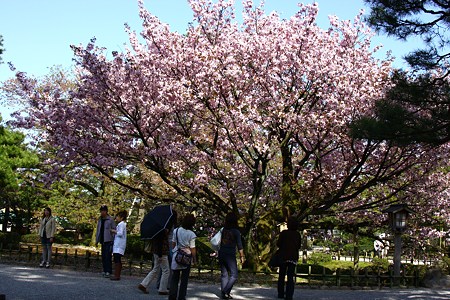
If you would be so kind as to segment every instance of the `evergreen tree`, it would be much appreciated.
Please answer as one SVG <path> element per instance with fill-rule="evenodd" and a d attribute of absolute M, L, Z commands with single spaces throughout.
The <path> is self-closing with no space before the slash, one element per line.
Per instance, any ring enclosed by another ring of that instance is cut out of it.
<path fill-rule="evenodd" d="M 414 143 L 424 143 L 434 145 L 439 145 L 444 144 L 450 141 L 450 83 L 446 80 L 437 80 L 428 74 L 422 74 L 415 76 L 408 75 L 406 72 L 397 71 L 392 78 L 394 86 L 387 93 L 385 97 L 377 102 L 375 108 L 375 116 L 365 116 L 352 123 L 351 128 L 351 135 L 357 138 L 379 140 L 388 140 L 400 145 L 404 145 Z"/>
<path fill-rule="evenodd" d="M 369 24 L 377 31 L 404 40 L 416 36 L 421 38 L 424 42 L 424 48 L 416 50 L 409 54 L 405 57 L 406 61 L 413 67 L 417 69 L 433 69 L 439 66 L 445 66 L 448 62 L 450 54 L 448 48 L 450 41 L 450 37 L 447 29 L 450 25 L 450 6 L 448 1 L 424 0 L 364 0 L 371 8 L 370 14 L 366 19 Z"/>
<path fill-rule="evenodd" d="M 0 216 L 3 231 L 6 231 L 8 226 L 19 227 L 23 227 L 28 221 L 32 210 L 31 203 L 31 198 L 30 194 L 26 192 L 29 186 L 27 184 L 30 171 L 37 167 L 39 162 L 38 157 L 34 152 L 27 148 L 24 140 L 25 136 L 22 133 L 14 131 L 0 124 L 0 208 L 3 212 Z"/>
<path fill-rule="evenodd" d="M 377 103 L 375 117 L 365 117 L 352 124 L 352 133 L 358 137 L 393 141 L 400 144 L 425 143 L 437 145 L 447 143 L 450 139 L 450 110 L 449 87 L 449 71 L 448 66 L 450 54 L 447 50 L 450 43 L 448 32 L 450 8 L 448 1 L 420 0 L 397 1 L 393 0 L 365 0 L 371 7 L 370 15 L 365 19 L 376 30 L 398 38 L 404 40 L 414 36 L 420 37 L 424 42 L 424 48 L 416 50 L 406 55 L 405 59 L 412 68 L 412 73 L 398 71 L 392 76 L 393 86 L 383 99 Z"/>

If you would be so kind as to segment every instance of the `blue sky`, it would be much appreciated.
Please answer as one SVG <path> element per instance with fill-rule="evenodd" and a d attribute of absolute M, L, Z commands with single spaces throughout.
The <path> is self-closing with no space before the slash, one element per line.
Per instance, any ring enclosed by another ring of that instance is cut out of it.
<path fill-rule="evenodd" d="M 0 33 L 3 37 L 5 51 L 2 56 L 4 63 L 0 65 L 0 82 L 15 75 L 8 68 L 7 62 L 12 62 L 18 70 L 23 71 L 34 76 L 41 76 L 48 73 L 48 68 L 55 65 L 72 66 L 73 53 L 70 48 L 71 44 L 87 44 L 92 37 L 96 37 L 98 45 L 106 47 L 110 53 L 112 50 L 121 51 L 128 38 L 124 30 L 124 22 L 128 23 L 133 29 L 139 32 L 141 28 L 137 4 L 137 0 L 0 0 Z M 145 5 L 148 10 L 170 26 L 172 31 L 184 32 L 187 25 L 192 19 L 192 14 L 187 0 L 145 0 Z M 319 4 L 319 14 L 318 25 L 324 28 L 328 27 L 328 15 L 336 15 L 341 19 L 353 19 L 364 6 L 363 0 L 316 0 Z M 402 67 L 402 56 L 417 46 L 414 42 L 401 42 L 385 36 L 379 36 L 374 39 L 374 44 L 384 44 L 383 54 L 390 49 L 397 58 L 394 65 Z M 314 1 L 289 0 L 265 0 L 266 12 L 275 11 L 279 12 L 283 17 L 288 18 L 296 12 L 298 2 L 310 3 Z M 7 119 L 11 110 L 3 106 L 0 110 L 3 119 Z M 234 1 L 240 4 L 240 0 Z"/>

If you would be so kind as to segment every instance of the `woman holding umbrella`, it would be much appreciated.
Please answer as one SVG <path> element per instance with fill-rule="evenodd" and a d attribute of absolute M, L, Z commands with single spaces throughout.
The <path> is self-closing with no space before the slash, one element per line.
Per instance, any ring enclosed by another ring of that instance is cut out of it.
<path fill-rule="evenodd" d="M 167 287 L 169 274 L 170 274 L 169 266 L 168 253 L 169 255 L 168 229 L 165 229 L 158 233 L 152 242 L 152 249 L 154 266 L 152 270 L 137 287 L 146 294 L 148 293 L 147 289 L 151 282 L 158 278 L 161 270 L 162 273 L 161 281 L 159 285 L 159 295 L 168 295 Z"/>
<path fill-rule="evenodd" d="M 159 295 L 167 295 L 168 278 L 170 273 L 168 256 L 169 254 L 169 241 L 168 239 L 169 229 L 173 226 L 176 216 L 170 205 L 163 205 L 156 207 L 145 216 L 141 224 L 141 238 L 152 241 L 151 251 L 153 254 L 153 261 L 154 265 L 152 270 L 137 287 L 145 293 L 148 294 L 147 288 L 151 282 L 158 278 L 162 270 L 161 280 L 159 286 Z"/>

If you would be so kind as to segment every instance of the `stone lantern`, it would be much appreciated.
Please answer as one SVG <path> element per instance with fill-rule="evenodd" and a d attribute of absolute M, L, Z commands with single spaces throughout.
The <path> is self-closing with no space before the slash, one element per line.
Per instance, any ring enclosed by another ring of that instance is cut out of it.
<path fill-rule="evenodd" d="M 385 213 L 388 213 L 389 224 L 394 234 L 394 276 L 398 278 L 400 277 L 401 253 L 402 243 L 401 236 L 407 227 L 407 221 L 409 214 L 414 213 L 406 204 L 394 204 L 382 211 Z"/>

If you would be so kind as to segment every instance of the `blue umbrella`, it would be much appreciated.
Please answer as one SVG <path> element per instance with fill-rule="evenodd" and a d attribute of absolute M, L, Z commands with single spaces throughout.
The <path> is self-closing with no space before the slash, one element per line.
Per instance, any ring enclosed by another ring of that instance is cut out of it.
<path fill-rule="evenodd" d="M 171 205 L 164 205 L 156 207 L 145 216 L 140 226 L 141 235 L 141 239 L 152 239 L 159 233 L 165 229 L 169 229 L 173 222 L 173 213 Z"/>

